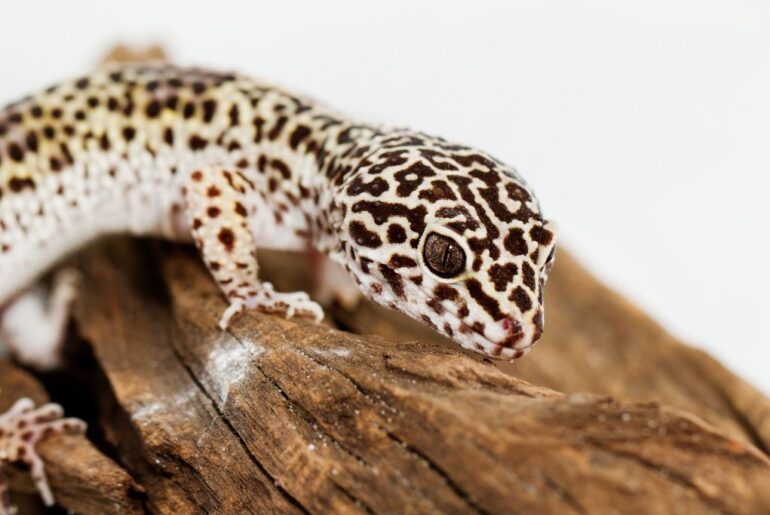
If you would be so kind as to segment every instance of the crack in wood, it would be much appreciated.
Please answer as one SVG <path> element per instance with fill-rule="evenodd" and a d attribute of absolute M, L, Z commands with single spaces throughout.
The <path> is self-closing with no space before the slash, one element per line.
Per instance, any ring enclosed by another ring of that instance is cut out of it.
<path fill-rule="evenodd" d="M 301 512 L 309 515 L 310 512 L 304 507 L 300 501 L 278 483 L 275 477 L 270 474 L 266 468 L 252 452 L 244 439 L 228 418 L 224 414 L 209 392 L 195 374 L 190 366 L 178 350 L 174 344 L 171 349 L 183 368 L 200 391 L 208 400 L 218 416 L 237 440 L 240 444 L 243 450 L 257 469 L 267 477 L 286 500 Z"/>

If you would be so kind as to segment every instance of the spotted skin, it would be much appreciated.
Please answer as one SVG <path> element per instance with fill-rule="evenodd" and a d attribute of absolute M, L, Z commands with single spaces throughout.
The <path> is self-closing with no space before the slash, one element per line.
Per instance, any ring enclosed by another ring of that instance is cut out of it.
<path fill-rule="evenodd" d="M 37 408 L 30 399 L 23 398 L 18 401 L 4 414 L 0 415 L 0 515 L 9 515 L 15 512 L 10 502 L 7 481 L 3 472 L 4 467 L 17 461 L 28 465 L 34 483 L 46 505 L 51 507 L 54 503 L 54 499 L 46 479 L 43 462 L 36 451 L 35 446 L 42 438 L 57 434 L 85 432 L 86 426 L 82 421 L 63 417 L 63 409 L 57 404 L 47 404 Z"/>
<path fill-rule="evenodd" d="M 220 327 L 225 331 L 233 317 L 246 309 L 259 309 L 263 311 L 283 313 L 290 317 L 296 314 L 311 316 L 320 321 L 323 317 L 322 309 L 303 292 L 289 293 L 276 292 L 270 283 L 259 281 L 256 254 L 256 245 L 250 223 L 251 218 L 256 219 L 257 212 L 267 209 L 266 203 L 259 201 L 252 181 L 239 170 L 216 167 L 194 171 L 183 189 L 187 219 L 196 244 L 210 271 L 230 302 L 230 306 L 220 321 Z"/>
<path fill-rule="evenodd" d="M 194 242 L 230 305 L 219 324 L 225 330 L 233 317 L 246 309 L 322 318 L 322 310 L 303 293 L 280 293 L 258 279 L 257 247 L 300 251 L 312 249 L 341 264 L 367 298 L 417 319 L 468 348 L 497 358 L 514 359 L 524 355 L 543 332 L 543 289 L 554 255 L 556 225 L 543 219 L 535 196 L 516 171 L 483 152 L 414 131 L 358 123 L 318 103 L 243 76 L 160 64 L 142 65 L 121 64 L 56 86 L 3 108 L 0 117 L 0 308 L 11 305 L 63 256 L 104 234 L 125 233 Z M 19 334 L 9 344 L 18 352 L 30 344 Z"/>
<path fill-rule="evenodd" d="M 474 149 L 408 131 L 386 133 L 376 139 L 376 150 L 367 155 L 344 183 L 337 200 L 341 221 L 340 246 L 345 258 L 343 262 L 366 294 L 375 301 L 403 312 L 461 343 L 465 347 L 497 358 L 514 359 L 525 354 L 543 332 L 543 288 L 552 264 L 555 245 L 555 224 L 542 219 L 534 196 L 515 172 L 490 156 Z M 463 265 L 460 273 L 447 278 L 433 272 L 426 262 L 427 248 L 436 235 L 450 239 Z"/>

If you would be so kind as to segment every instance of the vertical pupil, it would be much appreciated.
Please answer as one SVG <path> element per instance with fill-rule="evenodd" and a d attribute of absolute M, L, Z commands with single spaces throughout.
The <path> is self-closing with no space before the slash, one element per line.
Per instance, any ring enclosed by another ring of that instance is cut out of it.
<path fill-rule="evenodd" d="M 465 255 L 457 243 L 450 238 L 436 233 L 432 233 L 428 237 L 424 248 L 423 255 L 426 264 L 432 272 L 442 277 L 449 278 L 454 276 L 463 271 L 465 264 Z"/>
<path fill-rule="evenodd" d="M 452 247 L 449 242 L 443 242 L 444 246 L 442 260 L 443 265 L 445 269 L 449 269 L 450 265 L 451 253 Z"/>

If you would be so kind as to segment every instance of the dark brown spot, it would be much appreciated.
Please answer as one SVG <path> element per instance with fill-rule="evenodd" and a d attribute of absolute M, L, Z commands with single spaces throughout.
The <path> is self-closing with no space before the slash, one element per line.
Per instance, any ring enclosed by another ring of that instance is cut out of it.
<path fill-rule="evenodd" d="M 390 266 L 395 269 L 400 268 L 413 268 L 418 266 L 417 262 L 413 259 L 407 256 L 402 255 L 398 254 L 394 254 L 389 261 Z"/>
<path fill-rule="evenodd" d="M 507 287 L 512 281 L 518 271 L 517 265 L 510 263 L 504 264 L 506 265 L 494 264 L 489 270 L 489 276 L 495 286 L 495 291 L 505 291 Z"/>
<path fill-rule="evenodd" d="M 160 114 L 161 108 L 160 102 L 156 100 L 152 100 L 152 101 L 148 103 L 145 110 L 146 114 L 149 118 L 156 118 Z"/>
<path fill-rule="evenodd" d="M 519 286 L 510 295 L 509 299 L 514 302 L 522 313 L 524 313 L 530 310 L 532 306 L 532 302 L 529 296 L 523 288 Z"/>
<path fill-rule="evenodd" d="M 298 125 L 291 134 L 289 139 L 290 147 L 294 150 L 296 150 L 301 142 L 307 137 L 311 134 L 311 130 L 307 126 L 303 125 Z"/>
<path fill-rule="evenodd" d="M 235 235 L 231 229 L 227 228 L 222 228 L 218 235 L 218 239 L 225 247 L 228 252 L 232 252 L 236 239 Z"/>
<path fill-rule="evenodd" d="M 176 111 L 177 108 L 179 103 L 179 97 L 176 95 L 171 95 L 166 98 L 165 103 L 166 107 L 172 111 Z"/>
<path fill-rule="evenodd" d="M 240 115 L 239 110 L 237 104 L 233 104 L 228 114 L 230 120 L 230 124 L 231 126 L 235 126 L 239 124 L 240 119 Z"/>
<path fill-rule="evenodd" d="M 396 296 L 400 298 L 404 298 L 405 296 L 402 279 L 400 275 L 392 269 L 386 265 L 380 263 L 379 270 L 382 275 L 388 283 L 391 289 Z"/>
<path fill-rule="evenodd" d="M 420 234 L 424 231 L 426 224 L 425 219 L 427 215 L 427 210 L 425 206 L 420 205 L 410 208 L 402 204 L 377 201 L 367 201 L 363 200 L 355 203 L 352 208 L 353 213 L 366 212 L 370 213 L 377 225 L 384 225 L 392 217 L 405 217 L 409 223 L 410 227 L 415 233 Z M 418 242 L 413 240 L 413 246 L 416 247 Z"/>
<path fill-rule="evenodd" d="M 358 175 L 352 179 L 352 180 L 347 188 L 347 194 L 354 196 L 364 193 L 368 193 L 372 196 L 377 197 L 388 190 L 389 187 L 387 181 L 380 177 L 376 177 L 367 182 L 363 179 L 366 177 L 362 175 Z"/>
<path fill-rule="evenodd" d="M 477 280 L 472 278 L 466 281 L 466 285 L 471 296 L 492 318 L 494 320 L 500 320 L 504 318 L 503 314 L 500 310 L 499 304 L 497 300 L 491 297 L 484 292 L 481 283 Z"/>
<path fill-rule="evenodd" d="M 22 162 L 24 159 L 24 152 L 18 144 L 14 142 L 8 146 L 8 153 L 11 158 L 12 159 L 17 162 Z"/>
<path fill-rule="evenodd" d="M 202 82 L 198 81 L 196 81 L 191 86 L 194 93 L 199 95 L 203 93 L 206 89 L 206 85 Z"/>
<path fill-rule="evenodd" d="M 523 282 L 530 290 L 534 292 L 536 287 L 536 282 L 534 269 L 525 261 L 522 266 L 523 278 Z"/>
<path fill-rule="evenodd" d="M 542 309 L 538 309 L 538 310 L 533 317 L 533 322 L 535 326 L 535 331 L 533 337 L 533 341 L 538 340 L 542 335 L 544 328 L 544 315 Z"/>
<path fill-rule="evenodd" d="M 425 179 L 436 175 L 436 172 L 430 167 L 421 162 L 417 162 L 409 167 L 394 174 L 394 178 L 398 181 L 399 185 L 396 189 L 396 194 L 402 198 L 407 197 L 426 181 Z"/>
<path fill-rule="evenodd" d="M 216 111 L 217 105 L 216 100 L 208 99 L 203 102 L 202 106 L 203 110 L 203 120 L 205 123 L 209 123 L 212 121 Z"/>
<path fill-rule="evenodd" d="M 419 198 L 427 200 L 431 202 L 435 202 L 442 199 L 456 200 L 456 196 L 449 185 L 445 181 L 437 179 L 430 183 L 430 188 L 424 190 L 419 193 Z"/>
<path fill-rule="evenodd" d="M 453 287 L 446 284 L 438 284 L 434 289 L 433 293 L 436 298 L 440 300 L 454 300 L 457 298 L 458 294 L 457 290 Z"/>
<path fill-rule="evenodd" d="M 522 255 L 526 255 L 528 251 L 528 246 L 524 236 L 524 231 L 519 228 L 513 228 L 509 233 L 504 240 L 504 246 L 510 253 L 516 256 Z"/>
<path fill-rule="evenodd" d="M 8 183 L 8 187 L 14 192 L 20 192 L 27 188 L 31 189 L 35 189 L 35 183 L 31 178 L 27 177 L 23 178 L 17 177 L 12 177 Z"/>
<path fill-rule="evenodd" d="M 284 161 L 277 159 L 273 159 L 270 164 L 273 168 L 281 174 L 284 179 L 289 179 L 291 176 L 291 171 L 288 166 Z"/>
<path fill-rule="evenodd" d="M 440 315 L 444 313 L 445 309 L 441 303 L 436 299 L 432 298 L 431 298 L 427 301 L 427 305 L 435 312 Z"/>
<path fill-rule="evenodd" d="M 552 242 L 553 238 L 553 233 L 542 226 L 537 225 L 530 228 L 530 235 L 532 239 L 542 245 L 548 245 Z"/>
<path fill-rule="evenodd" d="M 200 150 L 205 149 L 208 144 L 208 140 L 204 139 L 197 135 L 192 135 L 189 139 L 189 146 L 191 150 L 196 151 Z"/>
<path fill-rule="evenodd" d="M 359 245 L 370 248 L 376 248 L 382 246 L 382 241 L 378 234 L 369 230 L 361 221 L 352 221 L 348 227 L 351 236 L 355 242 Z"/>
<path fill-rule="evenodd" d="M 387 232 L 388 241 L 395 244 L 402 243 L 406 240 L 406 231 L 401 225 L 397 224 L 389 224 Z"/>
<path fill-rule="evenodd" d="M 127 126 L 123 128 L 122 133 L 123 136 L 126 141 L 129 142 L 134 139 L 135 135 L 136 135 L 136 131 L 133 127 Z"/>
<path fill-rule="evenodd" d="M 280 135 L 284 127 L 288 120 L 287 116 L 282 116 L 277 119 L 275 124 L 267 134 L 268 138 L 272 141 L 276 140 Z"/>
<path fill-rule="evenodd" d="M 26 137 L 26 144 L 29 151 L 36 153 L 39 147 L 38 142 L 38 138 L 35 132 L 30 131 Z"/>

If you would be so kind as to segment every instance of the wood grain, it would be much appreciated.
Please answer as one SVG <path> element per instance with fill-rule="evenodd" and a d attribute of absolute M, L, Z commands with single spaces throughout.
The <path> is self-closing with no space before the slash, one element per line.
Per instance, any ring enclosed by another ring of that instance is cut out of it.
<path fill-rule="evenodd" d="M 360 336 L 307 322 L 257 314 L 242 316 L 227 334 L 215 328 L 225 303 L 194 253 L 171 248 L 158 253 L 142 245 L 120 242 L 92 251 L 83 262 L 89 293 L 80 306 L 78 321 L 108 379 L 117 414 L 105 421 L 120 438 L 119 452 L 148 495 L 148 507 L 158 513 L 210 511 L 225 512 L 461 513 L 696 512 L 761 513 L 770 508 L 770 460 L 734 431 L 718 428 L 693 415 L 652 402 L 627 402 L 590 394 L 564 395 L 550 389 L 532 385 L 443 345 Z"/>

